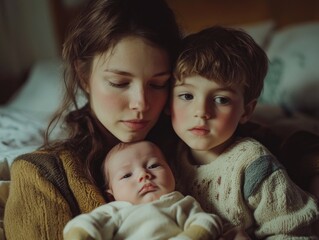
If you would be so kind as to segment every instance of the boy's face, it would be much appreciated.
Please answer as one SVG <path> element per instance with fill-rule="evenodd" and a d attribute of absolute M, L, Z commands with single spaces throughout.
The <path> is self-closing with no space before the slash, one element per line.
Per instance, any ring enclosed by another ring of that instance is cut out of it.
<path fill-rule="evenodd" d="M 196 75 L 185 78 L 183 83 L 176 83 L 173 89 L 171 107 L 172 123 L 175 131 L 182 140 L 191 148 L 195 150 L 205 151 L 209 150 L 217 155 L 221 153 L 228 141 L 227 140 L 231 138 L 237 127 L 238 123 L 245 123 L 250 115 L 250 108 L 244 105 L 243 91 L 241 87 L 226 87 L 215 82 L 202 77 L 198 75 Z M 253 103 L 252 111 L 255 106 Z"/>
<path fill-rule="evenodd" d="M 146 142 L 141 142 L 136 144 L 129 146 L 124 149 L 114 153 L 114 155 L 106 162 L 104 169 L 109 173 L 107 174 L 109 181 L 109 188 L 108 192 L 112 194 L 116 201 L 127 201 L 133 204 L 147 203 L 157 199 L 164 194 L 174 191 L 175 187 L 175 180 L 173 175 L 160 150 L 156 147 Z"/>

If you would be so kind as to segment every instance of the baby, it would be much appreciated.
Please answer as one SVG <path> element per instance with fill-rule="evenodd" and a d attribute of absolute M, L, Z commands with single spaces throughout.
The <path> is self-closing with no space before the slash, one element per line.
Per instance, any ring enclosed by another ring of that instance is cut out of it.
<path fill-rule="evenodd" d="M 80 215 L 76 217 L 67 224 L 64 230 L 64 240 L 79 239 L 178 239 L 217 239 L 222 233 L 222 224 L 220 219 L 217 215 L 205 213 L 193 197 L 189 196 L 184 196 L 175 190 L 175 180 L 171 170 L 159 148 L 153 143 L 146 141 L 132 143 L 121 143 L 112 148 L 107 155 L 103 163 L 103 172 L 105 177 L 106 191 L 115 201 L 99 207 L 90 213 Z"/>

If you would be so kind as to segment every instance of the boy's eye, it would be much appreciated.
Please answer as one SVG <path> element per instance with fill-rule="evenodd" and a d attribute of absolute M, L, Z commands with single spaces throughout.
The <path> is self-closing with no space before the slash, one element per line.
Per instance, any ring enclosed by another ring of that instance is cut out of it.
<path fill-rule="evenodd" d="M 178 97 L 183 100 L 187 100 L 188 101 L 193 99 L 194 98 L 192 94 L 188 93 L 182 93 L 184 94 L 179 94 Z"/>
<path fill-rule="evenodd" d="M 229 98 L 223 97 L 215 97 L 214 99 L 214 103 L 215 102 L 218 104 L 225 105 L 229 103 L 230 102 Z"/>

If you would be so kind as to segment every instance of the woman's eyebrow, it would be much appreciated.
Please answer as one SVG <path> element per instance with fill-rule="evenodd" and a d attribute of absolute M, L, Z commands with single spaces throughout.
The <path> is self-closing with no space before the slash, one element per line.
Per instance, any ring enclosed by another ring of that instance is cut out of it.
<path fill-rule="evenodd" d="M 112 73 L 114 74 L 126 76 L 132 76 L 134 75 L 129 72 L 121 70 L 113 69 L 105 69 L 104 72 Z"/>
<path fill-rule="evenodd" d="M 131 73 L 126 71 L 114 69 L 105 69 L 104 72 L 112 73 L 114 74 L 126 76 L 131 76 L 129 77 L 135 76 Z M 169 71 L 163 71 L 165 72 L 160 72 L 153 75 L 153 77 L 171 76 L 171 72 Z"/>

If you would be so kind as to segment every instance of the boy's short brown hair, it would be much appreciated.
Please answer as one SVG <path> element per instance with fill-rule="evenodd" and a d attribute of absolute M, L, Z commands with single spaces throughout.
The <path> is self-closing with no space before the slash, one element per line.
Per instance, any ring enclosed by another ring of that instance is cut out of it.
<path fill-rule="evenodd" d="M 210 80 L 214 80 L 227 86 L 238 85 L 243 86 L 245 103 L 249 103 L 251 100 L 256 99 L 260 96 L 263 86 L 264 79 L 267 73 L 268 67 L 268 59 L 266 54 L 262 48 L 254 41 L 252 37 L 242 30 L 238 29 L 219 26 L 214 26 L 203 30 L 197 33 L 192 34 L 185 37 L 182 43 L 180 54 L 177 61 L 174 73 L 175 81 L 178 82 L 183 81 L 184 78 L 195 75 L 199 75 Z"/>

